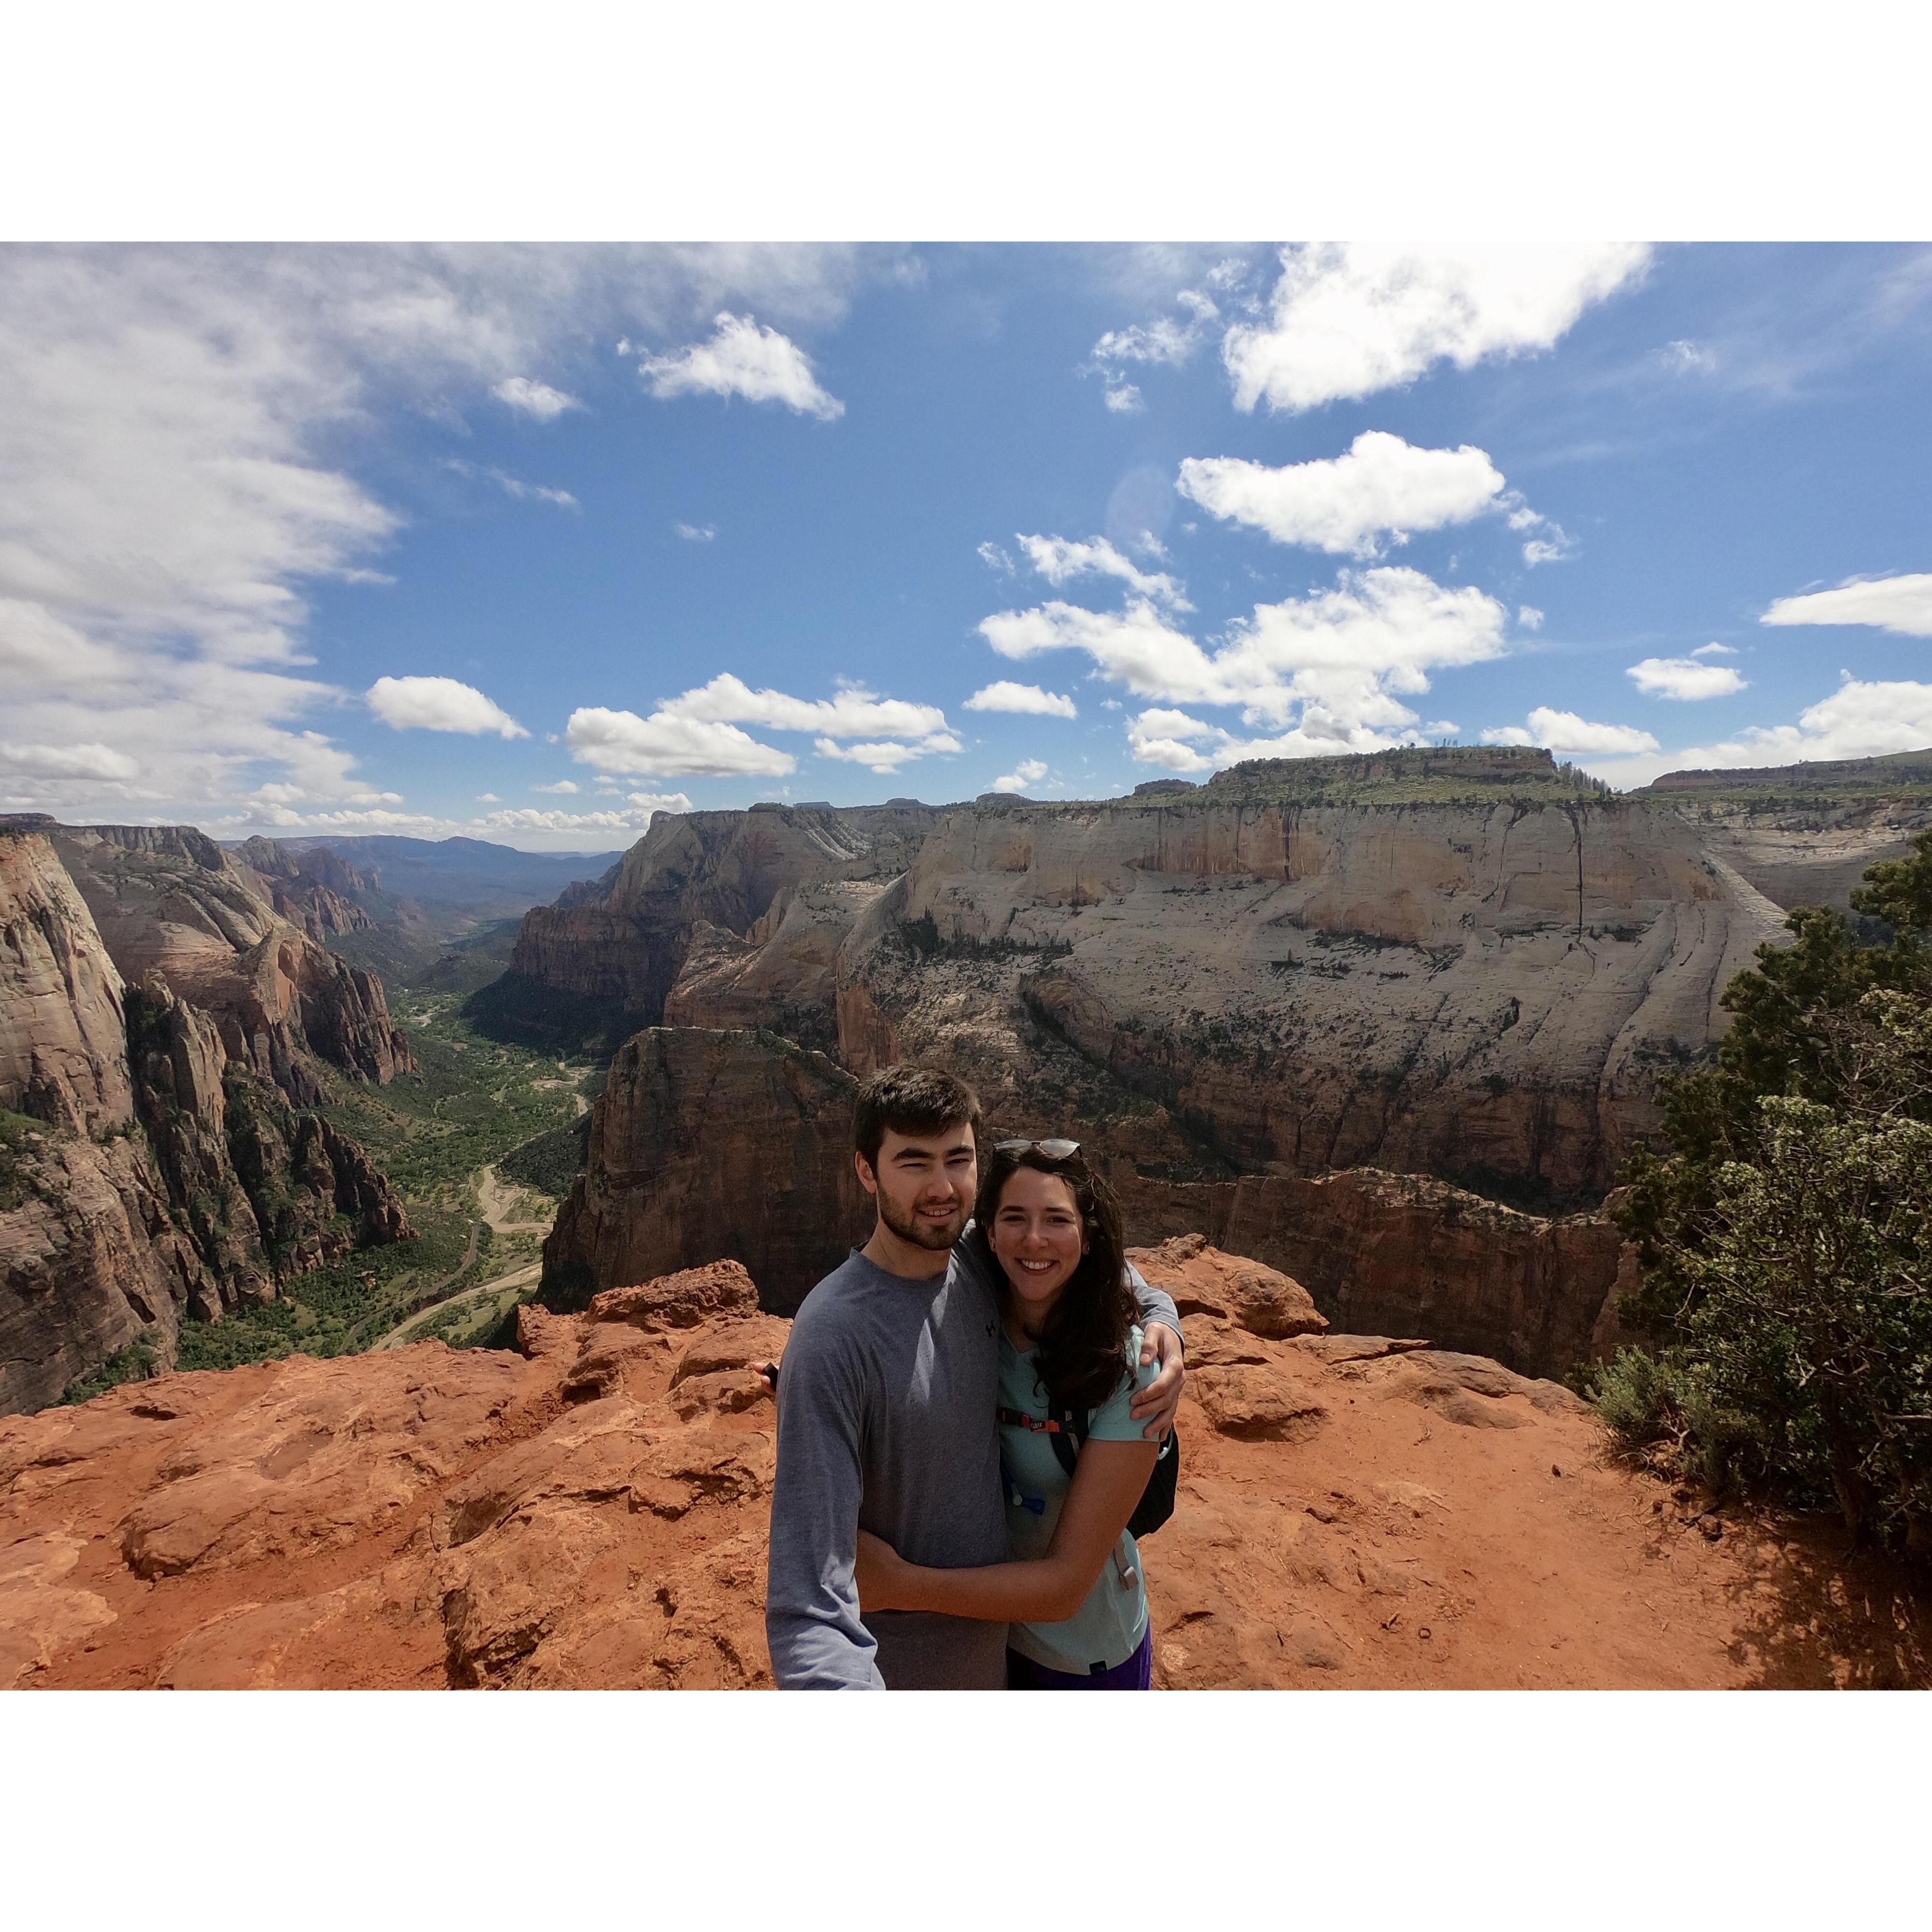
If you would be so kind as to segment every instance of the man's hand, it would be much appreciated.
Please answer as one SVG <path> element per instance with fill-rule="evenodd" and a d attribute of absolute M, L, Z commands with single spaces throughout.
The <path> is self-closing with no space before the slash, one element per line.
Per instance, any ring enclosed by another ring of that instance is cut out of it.
<path fill-rule="evenodd" d="M 1145 1328 L 1140 1359 L 1142 1365 L 1158 1360 L 1161 1370 L 1151 1383 L 1136 1394 L 1130 1407 L 1134 1419 L 1144 1421 L 1143 1438 L 1157 1441 L 1164 1439 L 1174 1424 L 1184 1387 L 1184 1346 L 1180 1336 L 1164 1323 L 1154 1323 Z"/>

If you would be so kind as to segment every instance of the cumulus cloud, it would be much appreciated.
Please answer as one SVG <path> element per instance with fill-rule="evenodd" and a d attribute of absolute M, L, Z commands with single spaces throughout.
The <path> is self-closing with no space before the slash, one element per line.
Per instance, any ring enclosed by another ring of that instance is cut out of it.
<path fill-rule="evenodd" d="M 637 774 L 664 777 L 788 775 L 796 768 L 796 758 L 778 748 L 764 744 L 732 724 L 669 713 L 662 709 L 645 718 L 627 710 L 582 706 L 572 712 L 566 729 L 565 742 L 576 760 L 614 774 Z"/>
<path fill-rule="evenodd" d="M 683 813 L 693 809 L 689 797 L 680 792 L 671 794 L 634 793 L 629 794 L 628 809 L 574 812 L 557 809 L 511 808 L 487 814 L 472 822 L 476 828 L 503 833 L 539 833 L 578 837 L 634 835 L 646 830 L 658 812 Z"/>
<path fill-rule="evenodd" d="M 1180 585 L 1166 573 L 1144 573 L 1104 536 L 1087 542 L 1069 541 L 1058 536 L 1016 535 L 1016 539 L 1036 573 L 1057 587 L 1080 578 L 1094 576 L 1120 580 L 1136 592 L 1178 610 L 1191 610 Z"/>
<path fill-rule="evenodd" d="M 554 783 L 532 784 L 530 790 L 536 793 L 560 795 L 576 795 L 580 789 L 574 782 L 565 779 Z"/>
<path fill-rule="evenodd" d="M 662 705 L 667 716 L 758 725 L 785 730 L 819 732 L 832 738 L 850 738 L 870 734 L 922 739 L 946 731 L 944 712 L 938 707 L 878 697 L 861 685 L 847 685 L 829 700 L 802 700 L 770 688 L 754 690 L 727 672 Z"/>
<path fill-rule="evenodd" d="M 664 356 L 646 357 L 640 362 L 640 374 L 658 398 L 700 393 L 779 403 L 800 413 L 831 422 L 843 415 L 845 405 L 820 386 L 807 356 L 789 338 L 751 317 L 722 312 L 715 318 L 716 332 L 711 338 Z"/>
<path fill-rule="evenodd" d="M 0 258 L 0 668 L 10 741 L 56 749 L 105 746 L 119 776 L 22 778 L 14 801 L 64 814 L 266 824 L 265 787 L 295 791 L 304 806 L 346 802 L 368 790 L 353 759 L 309 722 L 349 695 L 322 676 L 307 676 L 309 588 L 318 580 L 380 585 L 376 565 L 401 519 L 352 473 L 375 426 L 402 409 L 449 422 L 518 377 L 530 382 L 622 326 L 676 340 L 726 307 L 752 304 L 783 326 L 837 322 L 872 258 L 847 248 L 216 247 L 17 248 Z"/>
<path fill-rule="evenodd" d="M 1628 668 L 1626 674 L 1644 694 L 1683 700 L 1694 700 L 1730 695 L 1748 688 L 1746 680 L 1731 666 L 1699 662 L 1701 652 L 1682 658 L 1649 658 Z"/>
<path fill-rule="evenodd" d="M 1277 542 L 1367 559 L 1378 555 L 1388 543 L 1406 544 L 1412 533 L 1464 523 L 1499 508 L 1504 500 L 1505 479 L 1485 452 L 1468 444 L 1454 449 L 1420 449 L 1388 431 L 1365 431 L 1342 456 L 1275 468 L 1240 458 L 1187 458 L 1180 465 L 1177 488 L 1214 516 L 1262 530 Z"/>
<path fill-rule="evenodd" d="M 1230 327 L 1222 344 L 1238 408 L 1296 412 L 1405 386 L 1442 361 L 1465 370 L 1488 358 L 1538 352 L 1550 348 L 1589 308 L 1635 280 L 1647 266 L 1648 249 L 1624 244 L 1439 251 L 1347 243 L 1292 246 L 1282 250 L 1282 270 L 1265 320 Z"/>
<path fill-rule="evenodd" d="M 910 742 L 886 741 L 842 745 L 827 736 L 815 740 L 814 748 L 821 758 L 863 765 L 879 775 L 891 776 L 904 763 L 931 753 L 956 753 L 964 748 L 958 740 L 950 733 L 942 732 Z"/>
<path fill-rule="evenodd" d="M 128 780 L 137 777 L 140 768 L 134 760 L 104 744 L 82 742 L 64 746 L 24 745 L 0 741 L 0 780 L 38 778 Z"/>
<path fill-rule="evenodd" d="M 1715 641 L 1694 650 L 1690 655 L 1694 658 L 1702 658 L 1716 656 L 1733 656 L 1739 654 L 1734 648 Z"/>
<path fill-rule="evenodd" d="M 1865 625 L 1902 635 L 1932 637 L 1932 573 L 1848 579 L 1834 589 L 1782 598 L 1774 601 L 1759 621 L 1768 626 Z"/>
<path fill-rule="evenodd" d="M 673 523 L 674 533 L 683 540 L 696 542 L 709 542 L 713 541 L 717 533 L 716 526 L 710 524 L 698 526 L 680 520 Z"/>
<path fill-rule="evenodd" d="M 1037 686 L 1002 680 L 986 686 L 964 700 L 964 708 L 970 710 L 1055 716 L 1071 719 L 1077 716 L 1076 706 L 1070 697 L 1051 692 Z"/>
<path fill-rule="evenodd" d="M 1108 410 L 1115 413 L 1133 413 L 1140 412 L 1144 407 L 1144 399 L 1138 387 L 1130 382 L 1108 387 L 1104 392 L 1104 403 Z"/>
<path fill-rule="evenodd" d="M 1530 538 L 1523 544 L 1522 553 L 1525 564 L 1533 568 L 1541 564 L 1562 560 L 1575 554 L 1576 542 L 1557 524 L 1540 519 L 1546 534 Z"/>
<path fill-rule="evenodd" d="M 1522 628 L 1532 631 L 1540 629 L 1544 620 L 1545 614 L 1540 608 L 1525 604 L 1519 607 L 1516 621 Z"/>
<path fill-rule="evenodd" d="M 993 791 L 1003 794 L 1016 794 L 1024 791 L 1027 787 L 1036 783 L 1047 775 L 1048 766 L 1045 762 L 1036 760 L 1027 760 L 1019 762 L 1014 771 L 995 778 L 992 788 Z"/>
<path fill-rule="evenodd" d="M 1382 748 L 1416 737 L 1421 719 L 1401 698 L 1427 692 L 1432 673 L 1498 657 L 1505 650 L 1506 610 L 1476 588 L 1448 589 L 1414 570 L 1386 567 L 1342 574 L 1334 589 L 1255 608 L 1251 616 L 1231 624 L 1211 652 L 1143 598 L 1117 613 L 1096 613 L 1056 601 L 1030 610 L 1000 613 L 982 621 L 980 630 L 995 652 L 1015 659 L 1064 649 L 1084 651 L 1101 676 L 1124 686 L 1136 697 L 1168 704 L 1240 706 L 1244 723 L 1282 728 L 1276 736 L 1241 741 L 1244 756 L 1292 756 Z M 1148 741 L 1176 737 L 1174 730 L 1151 728 Z"/>
<path fill-rule="evenodd" d="M 513 410 L 548 423 L 568 410 L 583 409 L 584 406 L 577 398 L 543 382 L 520 376 L 512 376 L 494 385 L 490 393 Z"/>
<path fill-rule="evenodd" d="M 1658 741 L 1650 734 L 1636 728 L 1588 721 L 1576 713 L 1540 706 L 1528 714 L 1527 728 L 1510 727 L 1484 731 L 1483 742 L 1492 745 L 1537 746 L 1562 754 L 1626 755 L 1658 750 Z"/>
<path fill-rule="evenodd" d="M 494 734 L 507 740 L 530 736 L 526 730 L 476 688 L 454 680 L 440 676 L 382 677 L 364 693 L 370 710 L 379 719 L 397 730 L 418 728 L 474 736 Z"/>

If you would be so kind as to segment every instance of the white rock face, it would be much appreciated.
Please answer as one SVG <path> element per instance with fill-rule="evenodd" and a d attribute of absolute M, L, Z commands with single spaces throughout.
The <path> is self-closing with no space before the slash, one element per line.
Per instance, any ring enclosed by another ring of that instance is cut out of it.
<path fill-rule="evenodd" d="M 1089 1062 L 1164 1106 L 1235 1162 L 1309 1173 L 1355 1166 L 1539 1184 L 1560 1197 L 1606 1186 L 1633 1138 L 1654 1124 L 1653 1082 L 1724 1030 L 1718 994 L 1762 944 L 1783 938 L 1783 916 L 1671 808 L 1607 797 L 1556 805 L 1247 806 L 1198 801 L 958 810 L 928 838 L 889 910 L 915 931 L 928 921 L 936 955 L 1013 961 L 1016 994 Z M 841 1016 L 854 1032 L 848 1064 L 878 1060 L 884 1034 L 928 1031 L 872 953 L 894 944 L 893 930 L 878 917 L 860 922 L 841 958 Z"/>

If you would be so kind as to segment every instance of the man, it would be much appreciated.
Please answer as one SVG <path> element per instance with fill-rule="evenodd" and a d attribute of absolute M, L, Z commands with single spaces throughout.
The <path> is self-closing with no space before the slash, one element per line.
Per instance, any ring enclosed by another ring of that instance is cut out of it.
<path fill-rule="evenodd" d="M 854 1571 L 859 1528 L 877 1534 L 913 1562 L 947 1568 L 982 1566 L 1009 1558 L 998 1442 L 998 1311 L 986 1284 L 950 1252 L 969 1220 L 976 1184 L 979 1102 L 964 1083 L 936 1070 L 901 1065 L 876 1076 L 861 1090 L 854 1119 L 856 1171 L 877 1206 L 877 1223 L 868 1243 L 814 1288 L 800 1308 L 782 1364 L 767 1597 L 767 1637 L 778 1685 L 790 1688 L 1003 1688 L 1006 1683 L 1006 1625 L 913 1612 L 878 1612 L 862 1621 Z M 1156 1436 L 1171 1424 L 1183 1381 L 1178 1318 L 1171 1299 L 1136 1278 L 1144 1323 L 1162 1372 L 1133 1405 Z"/>

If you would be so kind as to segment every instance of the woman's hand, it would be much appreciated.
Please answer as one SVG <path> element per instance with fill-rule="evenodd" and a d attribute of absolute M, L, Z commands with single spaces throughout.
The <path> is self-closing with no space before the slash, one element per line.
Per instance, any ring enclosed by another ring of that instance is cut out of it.
<path fill-rule="evenodd" d="M 1143 1438 L 1152 1441 L 1163 1440 L 1174 1424 L 1183 1394 L 1185 1377 L 1182 1340 L 1163 1322 L 1154 1322 L 1145 1328 L 1140 1360 L 1143 1365 L 1158 1359 L 1161 1370 L 1146 1388 L 1136 1394 L 1130 1406 L 1134 1420 L 1144 1423 Z"/>
<path fill-rule="evenodd" d="M 863 1612 L 915 1607 L 908 1599 L 908 1574 L 912 1568 L 886 1540 L 862 1529 L 858 1533 L 855 1574 Z"/>

